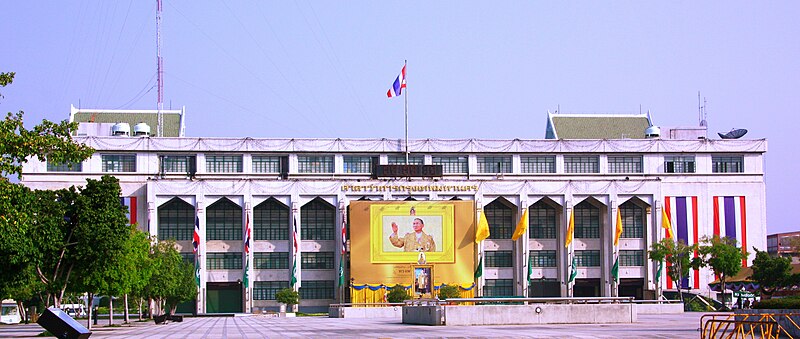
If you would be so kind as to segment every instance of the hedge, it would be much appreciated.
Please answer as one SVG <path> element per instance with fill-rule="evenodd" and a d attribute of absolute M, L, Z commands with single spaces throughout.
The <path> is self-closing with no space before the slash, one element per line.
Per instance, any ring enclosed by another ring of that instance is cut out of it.
<path fill-rule="evenodd" d="M 800 296 L 792 296 L 788 297 L 773 299 L 763 299 L 759 302 L 757 302 L 751 307 L 754 309 L 800 309 Z"/>

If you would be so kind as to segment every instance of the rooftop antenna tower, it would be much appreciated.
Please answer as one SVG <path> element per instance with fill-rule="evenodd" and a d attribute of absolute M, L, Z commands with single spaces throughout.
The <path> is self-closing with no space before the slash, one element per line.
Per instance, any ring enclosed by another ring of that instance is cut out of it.
<path fill-rule="evenodd" d="M 160 28 L 161 24 L 162 4 L 162 0 L 156 0 L 157 2 L 156 22 L 157 30 L 157 85 L 158 89 L 157 102 L 158 117 L 157 128 L 157 137 L 163 137 L 163 116 L 162 112 L 163 108 L 163 64 L 161 52 L 161 32 Z"/>
<path fill-rule="evenodd" d="M 701 98 L 700 91 L 698 91 L 698 107 L 699 119 L 699 123 L 701 127 L 707 127 L 706 112 L 706 108 L 707 102 L 704 97 L 701 102 Z"/>

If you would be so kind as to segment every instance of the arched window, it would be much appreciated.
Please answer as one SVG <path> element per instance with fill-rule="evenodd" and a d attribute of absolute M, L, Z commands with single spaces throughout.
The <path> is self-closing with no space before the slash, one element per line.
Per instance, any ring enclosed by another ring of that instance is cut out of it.
<path fill-rule="evenodd" d="M 490 239 L 510 239 L 513 231 L 513 216 L 512 209 L 498 199 L 496 199 L 484 207 L 484 211 L 490 228 Z"/>
<path fill-rule="evenodd" d="M 574 238 L 600 238 L 600 210 L 596 207 L 587 201 L 584 201 L 575 206 L 574 211 Z"/>
<path fill-rule="evenodd" d="M 641 207 L 631 201 L 627 201 L 620 205 L 619 209 L 621 213 L 622 223 L 623 227 L 622 238 L 643 238 L 645 218 L 644 208 Z"/>
<path fill-rule="evenodd" d="M 333 240 L 335 220 L 335 207 L 321 199 L 317 198 L 301 207 L 301 236 L 302 240 Z"/>
<path fill-rule="evenodd" d="M 290 208 L 273 198 L 270 198 L 256 206 L 253 210 L 253 228 L 255 240 L 289 240 L 289 216 Z"/>
<path fill-rule="evenodd" d="M 157 236 L 159 240 L 171 240 L 180 241 L 191 240 L 195 223 L 195 209 L 192 205 L 177 197 L 175 197 L 158 207 L 158 225 Z"/>
<path fill-rule="evenodd" d="M 206 208 L 206 228 L 208 240 L 242 240 L 243 229 L 242 226 L 242 220 L 243 216 L 241 207 L 226 198 L 221 198 Z"/>
<path fill-rule="evenodd" d="M 557 224 L 556 209 L 542 201 L 538 201 L 529 208 L 529 226 L 530 230 L 529 235 L 530 238 L 546 239 L 556 239 L 557 233 Z"/>

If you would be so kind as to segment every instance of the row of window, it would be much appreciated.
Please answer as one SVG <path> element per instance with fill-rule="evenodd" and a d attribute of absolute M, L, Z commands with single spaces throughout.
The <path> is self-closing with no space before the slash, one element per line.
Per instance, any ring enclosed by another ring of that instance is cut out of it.
<path fill-rule="evenodd" d="M 288 252 L 253 252 L 253 269 L 288 269 L 290 261 Z M 241 252 L 229 252 L 217 253 L 211 252 L 206 254 L 207 269 L 242 269 L 242 261 L 243 257 Z M 334 269 L 334 252 L 301 252 L 301 269 Z"/>
<path fill-rule="evenodd" d="M 529 257 L 531 267 L 557 267 L 556 250 L 540 250 L 538 251 L 531 251 Z M 485 254 L 485 263 L 486 267 L 513 267 L 513 260 L 512 251 L 487 251 Z M 578 267 L 600 267 L 600 250 L 575 250 L 576 263 Z M 645 259 L 643 250 L 621 250 L 619 253 L 619 262 L 620 266 L 644 266 Z"/>
<path fill-rule="evenodd" d="M 304 300 L 313 299 L 334 299 L 334 281 L 327 280 L 323 281 L 317 280 L 304 280 L 299 290 L 300 299 Z M 275 295 L 280 289 L 289 288 L 289 282 L 285 281 L 255 281 L 253 288 L 253 296 L 254 300 L 275 300 Z"/>
<path fill-rule="evenodd" d="M 210 173 L 244 173 L 243 155 L 205 155 L 206 171 Z M 334 155 L 298 155 L 298 173 L 335 173 Z M 599 155 L 564 155 L 564 173 L 600 173 Z M 608 173 L 644 173 L 643 159 L 642 155 L 608 155 Z M 556 173 L 555 155 L 526 155 L 520 157 L 521 173 Z M 102 154 L 101 158 L 102 172 L 136 172 L 136 154 Z M 477 173 L 512 173 L 512 157 L 508 155 L 493 155 L 491 156 L 477 156 Z M 176 156 L 161 156 L 161 173 L 194 173 L 196 169 L 196 156 L 178 155 Z M 286 163 L 289 159 L 284 156 L 271 156 L 253 155 L 252 160 L 252 173 L 281 173 L 288 170 Z M 432 156 L 432 165 L 442 165 L 444 174 L 468 174 L 468 156 Z M 742 173 L 744 168 L 742 156 L 721 155 L 712 157 L 712 173 Z M 664 173 L 696 173 L 695 156 L 664 156 Z M 372 165 L 376 158 L 369 156 L 355 156 L 345 155 L 343 159 L 343 173 L 355 173 L 368 174 L 372 172 Z M 82 163 L 59 164 L 48 162 L 47 170 L 53 172 L 82 172 Z M 405 156 L 389 155 L 387 164 L 406 164 Z M 423 164 L 424 156 L 415 155 L 408 158 L 408 164 Z"/>

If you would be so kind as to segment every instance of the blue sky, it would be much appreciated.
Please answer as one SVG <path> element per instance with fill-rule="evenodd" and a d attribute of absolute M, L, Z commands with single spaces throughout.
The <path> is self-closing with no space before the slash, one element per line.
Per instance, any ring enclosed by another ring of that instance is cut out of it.
<path fill-rule="evenodd" d="M 800 187 L 793 173 L 800 164 L 792 149 L 798 145 L 794 131 L 800 112 L 800 1 L 679 1 L 659 3 L 641 1 L 503 2 L 445 1 L 378 2 L 374 1 L 164 1 L 162 30 L 166 107 L 187 107 L 187 136 L 202 136 L 403 138 L 403 98 L 387 99 L 385 93 L 407 59 L 410 138 L 543 138 L 547 110 L 583 113 L 631 113 L 650 110 L 657 126 L 693 126 L 698 124 L 698 90 L 706 100 L 710 138 L 736 127 L 751 130 L 745 138 L 768 138 L 767 158 L 768 233 L 798 230 L 791 197 Z M 14 84 L 2 90 L 1 111 L 24 110 L 29 127 L 43 119 L 60 120 L 68 118 L 70 104 L 87 108 L 156 109 L 156 1 L 83 1 L 5 1 L 0 3 L 2 42 L 0 70 L 18 72 Z"/>

